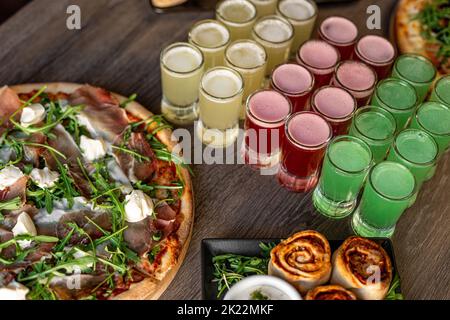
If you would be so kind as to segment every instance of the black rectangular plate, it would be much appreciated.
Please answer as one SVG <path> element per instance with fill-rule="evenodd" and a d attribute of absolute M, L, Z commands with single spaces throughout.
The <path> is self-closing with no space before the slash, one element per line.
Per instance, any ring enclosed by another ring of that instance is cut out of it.
<path fill-rule="evenodd" d="M 212 259 L 215 256 L 229 253 L 234 254 L 248 256 L 261 256 L 261 250 L 259 246 L 260 242 L 267 243 L 279 243 L 281 239 L 204 239 L 202 242 L 202 296 L 204 300 L 218 300 L 217 295 L 217 285 L 212 281 L 214 269 Z M 389 255 L 393 265 L 393 275 L 398 274 L 398 270 L 396 264 L 393 245 L 390 239 L 372 239 L 381 245 Z M 329 240 L 330 246 L 333 253 L 345 240 Z M 397 293 L 401 292 L 400 286 L 397 289 Z"/>

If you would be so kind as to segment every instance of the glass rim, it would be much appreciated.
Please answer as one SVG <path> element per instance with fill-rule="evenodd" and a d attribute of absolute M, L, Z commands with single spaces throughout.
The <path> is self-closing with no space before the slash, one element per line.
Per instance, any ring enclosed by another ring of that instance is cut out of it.
<path fill-rule="evenodd" d="M 357 101 L 354 97 L 349 91 L 344 88 L 331 85 L 327 85 L 319 88 L 315 90 L 311 97 L 310 103 L 313 110 L 321 115 L 326 119 L 329 121 L 338 122 L 344 122 L 348 120 L 353 118 L 354 115 L 358 108 Z M 315 100 L 317 94 L 324 90 L 329 89 L 329 88 L 338 89 L 343 91 L 347 93 L 351 98 L 353 102 L 353 109 L 351 113 L 346 116 L 341 117 L 337 118 L 333 118 L 325 114 L 317 108 Z"/>
<path fill-rule="evenodd" d="M 295 30 L 292 24 L 286 19 L 280 16 L 273 14 L 272 15 L 268 15 L 258 18 L 254 25 L 252 29 L 252 34 L 260 40 L 271 44 L 281 45 L 290 41 L 294 38 L 294 32 Z M 282 41 L 272 41 L 265 39 L 261 36 L 260 36 L 256 30 L 256 27 L 260 22 L 271 19 L 272 19 L 281 21 L 286 24 L 289 28 L 291 32 L 289 37 L 286 39 Z"/>
<path fill-rule="evenodd" d="M 439 148 L 433 137 L 430 134 L 423 130 L 419 129 L 408 128 L 398 133 L 393 142 L 393 148 L 395 152 L 399 157 L 405 161 L 414 165 L 422 167 L 426 167 L 435 164 L 438 158 L 439 154 Z M 406 158 L 400 151 L 398 148 L 398 142 L 397 140 L 401 134 L 404 134 L 408 132 L 412 132 L 412 131 L 421 133 L 426 135 L 427 137 L 432 143 L 435 147 L 435 154 L 432 160 L 423 163 L 417 162 L 411 160 Z"/>
<path fill-rule="evenodd" d="M 450 136 L 450 131 L 446 133 L 437 133 L 431 130 L 426 128 L 420 120 L 419 113 L 420 109 L 429 105 L 436 104 L 450 111 L 450 107 L 448 107 L 444 104 L 439 102 L 431 101 L 427 101 L 418 106 L 415 111 L 414 116 L 420 128 L 427 132 L 429 132 L 433 135 L 440 136 L 438 137 L 443 137 Z"/>
<path fill-rule="evenodd" d="M 163 49 L 162 50 L 160 54 L 160 62 L 163 67 L 169 71 L 173 73 L 178 74 L 185 75 L 193 73 L 200 69 L 204 66 L 204 56 L 200 49 L 197 47 L 187 42 L 176 42 L 169 45 Z M 184 71 L 182 72 L 174 70 L 167 66 L 167 65 L 164 61 L 164 56 L 171 50 L 177 47 L 188 47 L 198 52 L 199 53 L 201 58 L 200 63 L 198 66 L 189 71 Z"/>
<path fill-rule="evenodd" d="M 269 89 L 260 89 L 250 94 L 246 100 L 246 110 L 247 112 L 250 116 L 258 121 L 262 122 L 266 124 L 273 125 L 284 122 L 286 122 L 292 113 L 293 109 L 292 102 L 281 93 L 275 90 Z M 283 118 L 279 120 L 275 121 L 270 121 L 264 120 L 254 115 L 254 114 L 250 109 L 250 100 L 256 95 L 262 92 L 273 92 L 279 95 L 288 102 L 289 107 L 289 111 L 287 115 Z"/>
<path fill-rule="evenodd" d="M 357 131 L 360 134 L 364 137 L 372 141 L 380 142 L 383 141 L 389 140 L 391 137 L 394 138 L 395 133 L 397 130 L 397 126 L 396 121 L 393 115 L 388 111 L 382 108 L 374 106 L 366 106 L 361 108 L 357 109 L 354 115 L 354 127 Z M 356 119 L 362 113 L 370 110 L 374 110 L 383 114 L 383 116 L 387 117 L 389 120 L 393 125 L 393 130 L 389 136 L 385 138 L 373 138 L 368 136 L 363 132 L 361 130 L 358 126 Z"/>
<path fill-rule="evenodd" d="M 405 57 L 409 57 L 416 58 L 423 61 L 428 62 L 433 67 L 434 73 L 433 71 L 433 75 L 429 80 L 423 81 L 415 81 L 407 79 L 407 81 L 408 81 L 415 84 L 426 84 L 431 82 L 436 78 L 437 74 L 437 70 L 436 68 L 430 59 L 419 54 L 411 53 L 407 53 L 400 55 L 395 61 L 394 65 L 394 69 L 401 77 L 405 77 L 406 80 L 406 78 L 398 68 L 398 64 L 401 59 Z"/>
<path fill-rule="evenodd" d="M 270 76 L 270 83 L 274 89 L 284 94 L 289 97 L 300 97 L 305 95 L 309 93 L 313 90 L 315 83 L 315 78 L 313 73 L 307 68 L 301 65 L 295 63 L 289 62 L 285 63 L 283 63 L 276 66 L 274 68 Z M 309 74 L 311 78 L 311 83 L 309 87 L 308 87 L 304 90 L 300 92 L 296 92 L 294 93 L 285 91 L 278 86 L 274 80 L 274 75 L 276 71 L 279 67 L 280 67 L 286 65 L 294 65 L 305 69 Z"/>
<path fill-rule="evenodd" d="M 342 172 L 350 174 L 356 174 L 361 173 L 365 171 L 368 171 L 372 166 L 374 162 L 374 156 L 372 151 L 367 143 L 361 139 L 357 137 L 349 135 L 340 135 L 342 136 L 337 136 L 332 139 L 329 144 L 327 148 L 326 156 L 327 158 L 333 166 L 335 168 Z M 329 151 L 332 145 L 340 141 L 340 140 L 344 140 L 346 141 L 351 140 L 358 143 L 361 147 L 362 146 L 368 151 L 370 156 L 370 160 L 367 166 L 360 170 L 347 170 L 340 167 L 331 159 Z"/>
<path fill-rule="evenodd" d="M 415 108 L 418 104 L 419 102 L 419 98 L 415 89 L 411 84 L 406 81 L 402 79 L 396 78 L 386 78 L 377 83 L 374 93 L 374 94 L 379 101 L 380 101 L 383 106 L 383 108 L 385 108 L 389 110 L 401 111 L 405 112 Z M 390 82 L 396 82 L 403 86 L 405 86 L 412 90 L 413 94 L 414 92 L 415 101 L 413 105 L 405 109 L 404 109 L 393 107 L 387 104 L 380 96 L 378 90 L 383 84 L 387 83 Z"/>
<path fill-rule="evenodd" d="M 268 57 L 267 53 L 265 49 L 262 45 L 255 41 L 250 39 L 240 39 L 229 43 L 225 51 L 224 58 L 225 56 L 225 61 L 227 62 L 235 68 L 245 70 L 251 70 L 259 68 L 263 66 L 267 63 L 268 59 Z M 229 59 L 228 54 L 228 50 L 234 45 L 239 43 L 250 43 L 259 47 L 264 53 L 264 62 L 261 64 L 254 67 L 244 67 L 238 66 Z"/>
<path fill-rule="evenodd" d="M 415 177 L 410 171 L 407 167 L 402 164 L 396 162 L 390 161 L 382 161 L 371 168 L 368 179 L 371 186 L 376 193 L 380 196 L 388 200 L 395 201 L 400 201 L 410 199 L 416 192 L 417 186 L 417 182 Z M 385 164 L 388 163 L 391 165 L 399 166 L 400 167 L 404 170 L 410 174 L 413 179 L 414 185 L 411 192 L 406 196 L 400 197 L 393 197 L 386 194 L 377 188 L 373 182 L 373 178 L 372 176 L 374 171 L 381 165 Z"/>
<path fill-rule="evenodd" d="M 256 20 L 257 16 L 257 12 L 256 7 L 253 3 L 249 1 L 239 0 L 231 0 L 237 3 L 245 3 L 251 7 L 252 7 L 253 11 L 253 15 L 247 20 L 239 22 L 232 21 L 224 17 L 220 11 L 221 6 L 226 2 L 229 0 L 222 0 L 217 3 L 215 11 L 215 14 L 228 23 L 234 25 L 241 25 L 246 24 L 255 20 Z"/>
<path fill-rule="evenodd" d="M 329 143 L 333 136 L 333 131 L 331 126 L 327 120 L 325 119 L 320 115 L 311 111 L 300 111 L 302 112 L 297 112 L 292 114 L 287 118 L 285 126 L 285 134 L 289 141 L 295 145 L 295 146 L 309 150 L 319 150 L 321 149 Z M 329 129 L 329 135 L 327 139 L 323 143 L 316 145 L 309 145 L 303 144 L 295 140 L 291 135 L 289 131 L 289 124 L 292 119 L 303 114 L 311 114 L 315 116 L 320 117 L 327 125 Z"/>
<path fill-rule="evenodd" d="M 396 60 L 397 54 L 397 48 L 386 38 L 378 35 L 368 34 L 370 35 L 365 35 L 360 38 L 359 39 L 356 44 L 355 48 L 355 52 L 358 57 L 364 62 L 369 63 L 375 66 L 380 67 L 388 65 L 392 63 Z M 359 45 L 362 40 L 368 37 L 376 37 L 382 39 L 388 43 L 390 44 L 393 49 L 394 53 L 391 59 L 384 61 L 378 62 L 371 60 L 363 55 L 360 51 Z"/>
<path fill-rule="evenodd" d="M 358 40 L 359 31 L 355 23 L 349 19 L 343 16 L 339 15 L 334 15 L 326 18 L 321 24 L 318 29 L 319 34 L 322 38 L 327 40 L 328 41 L 332 44 L 339 47 L 348 46 L 355 44 Z M 329 38 L 323 31 L 323 25 L 325 21 L 330 19 L 332 18 L 339 18 L 344 19 L 350 22 L 355 28 L 357 32 L 355 37 L 352 41 L 342 42 L 336 41 L 332 39 Z"/>
<path fill-rule="evenodd" d="M 450 74 L 447 74 L 447 75 L 440 77 L 436 82 L 435 86 L 433 90 L 436 95 L 440 101 L 441 103 L 445 104 L 447 103 L 441 96 L 437 90 L 438 86 L 440 82 L 446 80 L 450 82 Z M 448 102 L 449 104 L 450 102 L 450 101 Z"/>
<path fill-rule="evenodd" d="M 276 9 L 279 14 L 284 18 L 288 20 L 290 20 L 298 22 L 303 22 L 311 20 L 317 18 L 318 14 L 318 8 L 317 4 L 313 1 L 309 0 L 303 0 L 304 2 L 308 2 L 313 8 L 314 9 L 314 13 L 311 17 L 303 19 L 297 19 L 289 17 L 284 13 L 282 11 L 280 8 L 281 3 L 287 0 L 281 0 L 279 1 L 278 1 Z"/>
<path fill-rule="evenodd" d="M 340 53 L 334 46 L 323 40 L 317 39 L 310 39 L 305 42 L 299 47 L 297 51 L 296 58 L 298 59 L 297 62 L 301 62 L 304 66 L 309 67 L 316 70 L 323 71 L 330 70 L 333 72 L 334 70 L 341 60 L 341 56 Z M 301 50 L 305 44 L 310 43 L 312 42 L 321 42 L 327 45 L 334 50 L 337 55 L 335 56 L 337 57 L 336 62 L 332 65 L 328 67 L 318 67 L 314 66 L 309 63 L 305 62 L 303 58 L 301 56 Z"/>
<path fill-rule="evenodd" d="M 228 100 L 233 98 L 237 96 L 243 92 L 244 88 L 244 81 L 240 73 L 235 70 L 234 69 L 222 66 L 218 66 L 218 67 L 211 68 L 204 73 L 200 81 L 200 90 L 204 93 L 210 97 L 214 99 L 223 101 L 224 100 Z M 237 92 L 232 95 L 225 97 L 218 97 L 212 94 L 205 89 L 203 84 L 203 80 L 206 75 L 210 73 L 219 70 L 223 70 L 234 73 L 240 80 L 241 82 L 240 88 Z"/>
<path fill-rule="evenodd" d="M 357 93 L 362 93 L 373 90 L 376 86 L 378 82 L 378 76 L 374 69 L 369 65 L 361 61 L 349 60 L 344 60 L 339 62 L 336 66 L 334 73 L 334 78 L 337 82 L 338 84 L 349 91 Z M 374 76 L 374 80 L 373 84 L 369 87 L 365 89 L 354 89 L 350 88 L 342 83 L 338 76 L 338 72 L 340 67 L 346 63 L 357 64 L 361 64 L 367 68 L 372 72 Z"/>
<path fill-rule="evenodd" d="M 226 26 L 226 25 L 221 22 L 217 20 L 211 19 L 206 19 L 198 21 L 190 28 L 188 35 L 188 40 L 191 41 L 196 46 L 203 49 L 210 50 L 214 49 L 218 49 L 222 47 L 226 47 L 231 41 L 231 37 L 230 32 Z M 207 24 L 208 23 L 216 24 L 218 25 L 224 28 L 225 28 L 227 35 L 227 41 L 222 44 L 216 46 L 210 47 L 201 45 L 193 39 L 192 34 L 195 29 L 199 26 L 203 24 Z"/>

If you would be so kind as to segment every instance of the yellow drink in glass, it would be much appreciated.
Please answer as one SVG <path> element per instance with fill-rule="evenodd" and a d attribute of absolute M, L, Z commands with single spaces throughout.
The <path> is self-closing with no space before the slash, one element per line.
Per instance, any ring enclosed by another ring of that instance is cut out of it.
<path fill-rule="evenodd" d="M 229 45 L 225 53 L 225 65 L 239 72 L 244 81 L 243 104 L 240 113 L 240 119 L 245 119 L 245 102 L 249 95 L 259 89 L 263 86 L 266 66 L 267 56 L 264 48 L 256 42 L 251 40 L 240 40 L 234 42 Z"/>
<path fill-rule="evenodd" d="M 287 61 L 290 51 L 294 33 L 293 26 L 284 18 L 274 15 L 270 15 L 259 19 L 253 28 L 252 36 L 255 41 L 262 45 L 265 49 L 268 57 L 266 71 L 266 76 L 270 74 L 274 68 L 274 67 Z"/>
<path fill-rule="evenodd" d="M 172 44 L 163 50 L 160 57 L 161 72 L 162 94 L 161 110 L 166 119 L 173 123 L 183 125 L 189 124 L 196 120 L 198 116 L 197 108 L 198 96 L 198 89 L 203 72 L 204 66 L 204 61 L 202 52 L 197 48 L 187 43 L 180 42 Z"/>
<path fill-rule="evenodd" d="M 246 0 L 225 0 L 218 3 L 216 7 L 216 19 L 226 25 L 230 33 L 231 41 L 250 38 L 252 28 L 256 20 L 257 15 L 255 6 L 250 2 Z"/>
<path fill-rule="evenodd" d="M 228 29 L 221 23 L 215 20 L 208 19 L 197 22 L 191 29 L 189 33 L 189 43 L 190 43 L 198 47 L 203 53 L 205 62 L 205 70 L 217 66 L 222 66 L 224 62 L 224 53 L 226 48 L 230 41 L 230 35 Z"/>
<path fill-rule="evenodd" d="M 282 0 L 278 3 L 277 10 L 277 14 L 288 20 L 294 26 L 294 39 L 291 48 L 291 53 L 294 54 L 303 43 L 310 39 L 312 34 L 317 17 L 318 11 L 317 5 L 313 1 L 307 0 Z"/>
<path fill-rule="evenodd" d="M 200 118 L 197 124 L 197 133 L 203 143 L 216 148 L 226 147 L 234 143 L 239 133 L 239 116 L 242 102 L 243 86 L 243 80 L 241 76 L 237 71 L 224 67 L 217 67 L 208 70 L 202 77 L 200 85 L 199 103 L 200 111 Z"/>

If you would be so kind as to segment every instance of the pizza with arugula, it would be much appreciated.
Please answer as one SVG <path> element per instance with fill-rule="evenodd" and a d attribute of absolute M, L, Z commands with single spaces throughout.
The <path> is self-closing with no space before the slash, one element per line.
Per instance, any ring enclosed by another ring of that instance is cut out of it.
<path fill-rule="evenodd" d="M 135 94 L 128 99 L 98 87 L 67 83 L 48 83 L 11 86 L 0 88 L 0 299 L 135 299 L 158 298 L 170 283 L 184 258 L 190 238 L 193 221 L 193 200 L 189 167 L 183 163 L 181 154 L 171 136 L 171 129 L 161 116 L 154 115 L 135 101 Z"/>
<path fill-rule="evenodd" d="M 396 36 L 401 53 L 417 53 L 428 57 L 437 67 L 441 74 L 448 74 L 450 70 L 450 3 L 448 0 L 400 0 L 398 5 L 395 24 Z"/>

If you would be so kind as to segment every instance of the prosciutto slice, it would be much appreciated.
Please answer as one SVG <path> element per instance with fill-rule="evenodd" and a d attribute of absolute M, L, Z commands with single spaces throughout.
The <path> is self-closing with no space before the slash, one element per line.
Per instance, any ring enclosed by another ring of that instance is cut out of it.
<path fill-rule="evenodd" d="M 28 178 L 27 176 L 24 176 L 19 179 L 12 185 L 8 187 L 7 186 L 4 190 L 0 190 L 0 202 L 1 202 L 13 199 L 17 197 L 21 197 L 20 198 L 24 203 L 26 199 L 26 189 Z"/>
<path fill-rule="evenodd" d="M 156 169 L 156 157 L 145 137 L 144 134 L 139 132 L 140 133 L 132 133 L 126 146 L 129 150 L 132 150 L 141 155 L 148 158 L 150 160 L 142 159 L 137 159 L 135 156 L 117 149 L 114 153 L 119 164 L 122 169 L 127 175 L 130 181 L 134 182 L 141 181 L 147 181 L 151 179 Z"/>
<path fill-rule="evenodd" d="M 49 139 L 48 144 L 66 156 L 66 159 L 56 155 L 54 155 L 48 151 L 43 154 L 49 170 L 60 171 L 55 157 L 57 157 L 60 162 L 68 165 L 69 172 L 74 181 L 76 186 L 83 196 L 88 197 L 91 195 L 90 185 L 84 176 L 77 159 L 83 159 L 80 149 L 70 134 L 66 131 L 62 125 L 57 125 L 51 132 L 57 137 L 54 139 Z"/>
<path fill-rule="evenodd" d="M 69 98 L 69 103 L 72 105 L 84 105 L 84 109 L 80 112 L 82 120 L 88 120 L 84 123 L 91 134 L 95 138 L 101 137 L 110 142 L 114 142 L 121 135 L 128 125 L 128 118 L 125 110 L 120 107 L 118 101 L 113 97 L 111 93 L 101 88 L 85 85 L 74 92 Z"/>
<path fill-rule="evenodd" d="M 10 128 L 12 125 L 9 119 L 13 113 L 17 111 L 22 105 L 18 96 L 14 91 L 6 86 L 0 88 L 0 134 L 2 134 L 6 128 Z M 20 112 L 15 115 L 15 120 L 18 120 L 20 116 Z"/>
<path fill-rule="evenodd" d="M 140 257 L 151 249 L 153 242 L 152 237 L 155 231 L 151 218 L 147 216 L 147 218 L 141 221 L 134 223 L 127 223 L 127 229 L 124 230 L 124 239 L 130 249 L 137 253 Z"/>

